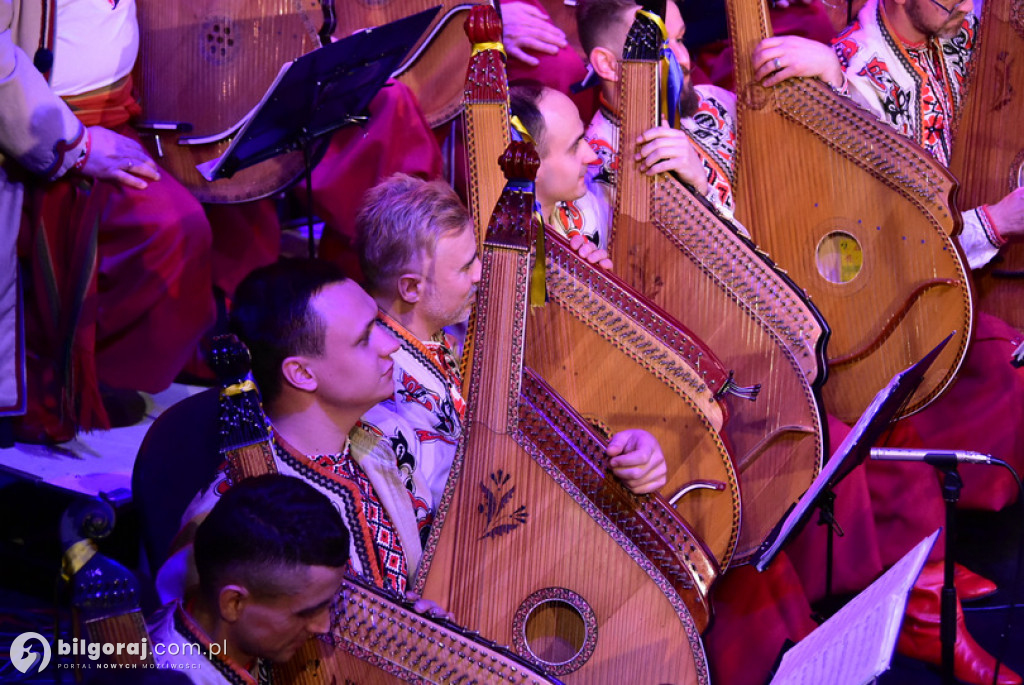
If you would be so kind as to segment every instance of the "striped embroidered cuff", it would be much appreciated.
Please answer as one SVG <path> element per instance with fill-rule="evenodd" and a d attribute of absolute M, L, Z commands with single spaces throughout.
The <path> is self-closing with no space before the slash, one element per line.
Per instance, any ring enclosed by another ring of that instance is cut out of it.
<path fill-rule="evenodd" d="M 84 165 L 91 146 L 91 140 L 87 130 L 84 125 L 80 125 L 78 134 L 72 141 L 58 140 L 53 147 L 54 159 L 50 166 L 41 174 L 51 181 L 58 179 L 73 168 L 79 168 L 78 164 Z"/>
<path fill-rule="evenodd" d="M 77 159 L 72 166 L 70 170 L 77 171 L 81 171 L 88 159 L 91 152 L 91 135 L 87 128 L 83 127 L 84 135 L 84 147 L 80 149 Z"/>
<path fill-rule="evenodd" d="M 999 232 L 991 218 L 986 205 L 982 205 L 975 210 L 985 233 L 986 237 L 994 247 L 1000 248 L 1008 242 Z"/>

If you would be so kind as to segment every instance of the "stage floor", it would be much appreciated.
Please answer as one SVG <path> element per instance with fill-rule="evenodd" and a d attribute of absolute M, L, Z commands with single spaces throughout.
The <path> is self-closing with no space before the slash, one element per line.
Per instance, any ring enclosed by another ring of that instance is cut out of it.
<path fill-rule="evenodd" d="M 17 443 L 12 448 L 0 449 L 0 469 L 15 477 L 83 494 L 98 496 L 108 495 L 120 501 L 130 496 L 131 475 L 136 455 L 146 433 L 156 418 L 169 407 L 188 396 L 206 389 L 202 387 L 178 384 L 173 384 L 169 389 L 155 395 L 142 394 L 146 401 L 146 411 L 143 419 L 134 425 L 110 430 L 83 433 L 70 442 L 52 446 Z"/>

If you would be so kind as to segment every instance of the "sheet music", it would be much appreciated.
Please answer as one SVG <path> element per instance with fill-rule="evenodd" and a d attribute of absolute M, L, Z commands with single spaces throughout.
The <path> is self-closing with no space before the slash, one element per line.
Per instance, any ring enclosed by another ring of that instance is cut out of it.
<path fill-rule="evenodd" d="M 819 685 L 823 683 L 842 683 L 851 685 L 871 682 L 888 669 L 901 625 L 908 595 L 924 564 L 938 535 L 937 529 L 866 589 L 784 655 L 772 685 Z"/>

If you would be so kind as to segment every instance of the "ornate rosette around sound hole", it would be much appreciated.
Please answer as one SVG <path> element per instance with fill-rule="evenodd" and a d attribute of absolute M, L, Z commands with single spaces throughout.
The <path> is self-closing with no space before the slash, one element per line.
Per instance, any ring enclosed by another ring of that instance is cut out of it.
<path fill-rule="evenodd" d="M 556 675 L 563 675 L 574 672 L 583 666 L 593 654 L 597 640 L 597 621 L 594 611 L 580 595 L 564 588 L 549 587 L 537 591 L 528 596 L 520 605 L 513 618 L 512 640 L 515 651 L 528 660 L 541 666 L 549 673 Z M 531 617 L 539 610 L 546 608 L 555 608 L 559 605 L 565 605 L 563 611 L 570 612 L 581 621 L 583 628 L 582 643 L 571 658 L 560 661 L 550 661 L 536 654 L 529 641 L 528 630 Z"/>

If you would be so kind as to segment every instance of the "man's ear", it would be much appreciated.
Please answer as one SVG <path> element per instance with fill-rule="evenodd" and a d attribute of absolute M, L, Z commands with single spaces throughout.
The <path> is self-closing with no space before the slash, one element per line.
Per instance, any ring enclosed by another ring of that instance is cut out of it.
<path fill-rule="evenodd" d="M 618 57 L 610 50 L 603 47 L 594 47 L 590 54 L 590 63 L 596 73 L 602 80 L 610 82 L 617 82 L 619 79 Z"/>
<path fill-rule="evenodd" d="M 286 357 L 281 364 L 281 372 L 285 382 L 298 389 L 313 393 L 317 388 L 317 379 L 314 372 L 310 369 L 305 358 L 300 356 Z"/>
<path fill-rule="evenodd" d="M 415 304 L 419 302 L 422 297 L 422 290 L 426 280 L 419 274 L 407 273 L 400 276 L 398 280 L 398 294 L 401 300 L 409 304 Z"/>
<path fill-rule="evenodd" d="M 245 587 L 238 585 L 230 584 L 221 588 L 218 594 L 218 611 L 222 620 L 228 623 L 234 623 L 240 620 L 243 611 L 250 599 L 250 593 Z"/>

